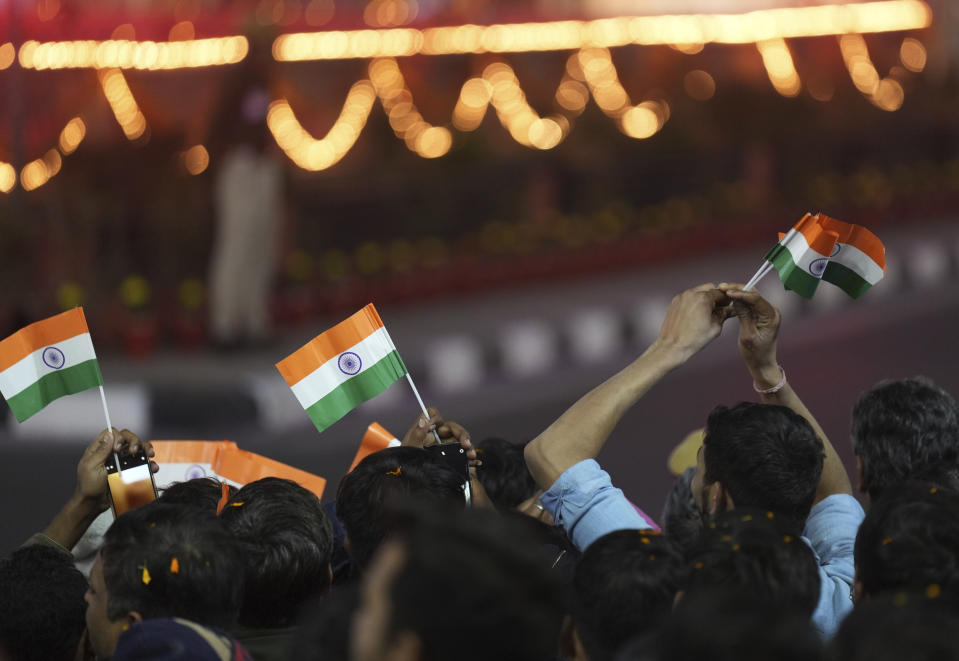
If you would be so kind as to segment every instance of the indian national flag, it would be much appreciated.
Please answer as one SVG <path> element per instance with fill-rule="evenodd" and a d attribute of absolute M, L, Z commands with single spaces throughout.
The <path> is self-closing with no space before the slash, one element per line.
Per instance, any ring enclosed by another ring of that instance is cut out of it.
<path fill-rule="evenodd" d="M 82 308 L 77 308 L 29 325 L 0 342 L 0 390 L 18 421 L 23 422 L 57 398 L 82 391 L 103 384 L 102 377 Z"/>
<path fill-rule="evenodd" d="M 369 305 L 320 335 L 280 362 L 276 366 L 319 431 L 323 431 L 358 405 L 382 392 L 408 372 L 373 305 Z"/>
<path fill-rule="evenodd" d="M 789 232 L 781 236 L 780 242 L 764 257 L 777 269 L 784 287 L 794 291 L 807 298 L 812 298 L 821 279 L 840 287 L 850 296 L 858 298 L 883 277 L 885 269 L 885 253 L 883 245 L 876 236 L 863 227 L 842 222 L 821 214 L 812 215 L 807 213 Z"/>
<path fill-rule="evenodd" d="M 839 221 L 822 214 L 816 214 L 821 227 L 838 235 L 838 240 L 828 263 L 822 274 L 822 279 L 840 287 L 851 297 L 858 298 L 885 275 L 886 263 L 884 246 L 877 236 L 864 227 Z"/>

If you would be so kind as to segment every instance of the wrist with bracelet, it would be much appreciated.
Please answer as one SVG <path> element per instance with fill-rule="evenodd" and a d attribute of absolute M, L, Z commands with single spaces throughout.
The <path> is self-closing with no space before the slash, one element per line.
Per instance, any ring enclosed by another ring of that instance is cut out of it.
<path fill-rule="evenodd" d="M 777 384 L 769 388 L 760 388 L 754 381 L 753 384 L 754 391 L 762 395 L 767 395 L 779 392 L 786 385 L 786 377 L 784 369 L 780 366 L 778 366 L 780 373 L 780 379 Z"/>

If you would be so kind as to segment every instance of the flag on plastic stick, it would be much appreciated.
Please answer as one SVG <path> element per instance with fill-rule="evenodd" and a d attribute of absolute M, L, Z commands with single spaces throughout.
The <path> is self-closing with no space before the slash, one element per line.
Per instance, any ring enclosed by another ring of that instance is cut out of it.
<path fill-rule="evenodd" d="M 881 241 L 873 234 L 863 227 L 842 222 L 821 214 L 812 215 L 807 213 L 788 233 L 781 235 L 779 243 L 765 255 L 765 260 L 775 267 L 785 288 L 794 291 L 807 298 L 812 298 L 821 279 L 834 284 L 853 297 L 858 298 L 883 277 L 885 269 L 885 252 Z"/>
<path fill-rule="evenodd" d="M 364 308 L 320 335 L 280 362 L 276 366 L 319 431 L 323 431 L 358 405 L 382 392 L 408 372 L 372 303 Z"/>
<path fill-rule="evenodd" d="M 0 342 L 0 390 L 18 421 L 22 422 L 38 412 L 55 399 L 101 385 L 103 380 L 82 308 L 78 307 L 49 318 L 30 324 Z"/>

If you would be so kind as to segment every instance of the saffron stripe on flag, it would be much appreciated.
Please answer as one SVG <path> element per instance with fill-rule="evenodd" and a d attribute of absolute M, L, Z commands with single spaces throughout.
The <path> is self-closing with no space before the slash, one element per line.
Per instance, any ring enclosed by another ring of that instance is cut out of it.
<path fill-rule="evenodd" d="M 319 431 L 322 431 L 340 419 L 359 404 L 368 400 L 384 391 L 407 372 L 406 368 L 398 353 L 393 351 L 368 369 L 342 383 L 339 387 L 324 396 L 305 410 Z"/>
<path fill-rule="evenodd" d="M 862 253 L 864 257 L 875 263 L 879 270 L 885 272 L 885 248 L 881 241 L 876 235 L 866 228 L 861 226 L 843 222 L 820 213 L 817 216 L 819 224 L 826 229 L 837 233 L 839 243 L 853 246 Z"/>
<path fill-rule="evenodd" d="M 0 374 L 0 391 L 8 400 L 44 376 L 96 358 L 91 337 L 87 331 L 79 335 L 38 349 L 4 370 Z M 62 365 L 55 367 L 44 361 L 43 352 L 52 347 L 58 350 L 63 361 Z"/>
<path fill-rule="evenodd" d="M 0 342 L 0 371 L 5 370 L 25 358 L 38 349 L 61 342 L 74 336 L 89 332 L 82 308 L 77 307 L 62 313 L 29 325 Z"/>
<path fill-rule="evenodd" d="M 350 379 L 373 367 L 389 354 L 396 351 L 385 328 L 380 328 L 356 344 L 347 347 L 291 387 L 294 394 L 304 408 L 308 408 Z M 361 364 L 360 369 L 352 374 L 342 371 L 339 367 L 339 361 L 345 352 L 353 352 L 359 357 Z"/>
<path fill-rule="evenodd" d="M 11 410 L 20 423 L 39 411 L 50 402 L 62 396 L 76 393 L 102 384 L 102 376 L 96 359 L 91 359 L 72 366 L 48 373 L 34 383 L 7 400 Z"/>
<path fill-rule="evenodd" d="M 349 349 L 384 325 L 372 304 L 369 304 L 362 309 L 314 339 L 280 362 L 276 366 L 286 381 L 291 387 L 332 359 Z"/>

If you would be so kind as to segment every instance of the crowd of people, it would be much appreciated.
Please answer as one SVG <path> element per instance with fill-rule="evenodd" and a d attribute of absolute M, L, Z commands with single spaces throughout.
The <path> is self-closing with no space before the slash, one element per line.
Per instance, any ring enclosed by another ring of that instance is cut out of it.
<path fill-rule="evenodd" d="M 924 377 L 881 382 L 863 394 L 852 412 L 851 438 L 859 473 L 851 480 L 833 445 L 790 384 L 776 354 L 781 314 L 757 293 L 724 283 L 703 285 L 680 293 L 671 301 L 657 339 L 633 362 L 579 399 L 537 437 L 525 444 L 496 438 L 473 442 L 467 429 L 433 410 L 417 418 L 399 445 L 369 455 L 341 480 L 334 502 L 324 506 L 314 494 L 288 479 L 266 478 L 236 488 L 208 477 L 170 485 L 151 503 L 120 515 L 105 534 L 88 575 L 78 569 L 71 551 L 109 501 L 104 461 L 115 451 L 154 453 L 149 444 L 127 430 L 103 430 L 78 463 L 76 491 L 45 529 L 0 562 L 0 661 L 98 659 L 434 661 L 670 661 L 684 659 L 889 660 L 959 659 L 959 417 L 954 397 Z M 760 401 L 717 407 L 708 417 L 695 463 L 675 481 L 659 524 L 626 498 L 596 460 L 621 417 L 653 386 L 715 339 L 726 324 L 738 325 L 738 348 Z M 461 444 L 470 466 L 462 473 L 425 448 L 438 442 Z"/>

